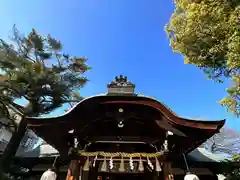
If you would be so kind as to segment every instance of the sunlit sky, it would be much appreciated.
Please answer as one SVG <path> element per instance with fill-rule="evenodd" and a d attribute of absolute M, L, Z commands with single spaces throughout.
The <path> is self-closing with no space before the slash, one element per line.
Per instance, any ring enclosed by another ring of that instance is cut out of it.
<path fill-rule="evenodd" d="M 240 131 L 240 120 L 234 117 L 223 108 L 216 103 L 226 95 L 225 89 L 230 84 L 217 84 L 211 81 L 207 80 L 205 75 L 198 69 L 190 65 L 184 65 L 182 56 L 178 54 L 173 53 L 169 46 L 169 42 L 164 31 L 164 26 L 168 21 L 174 9 L 174 5 L 171 0 L 152 0 L 150 1 L 142 0 L 64 0 L 60 1 L 54 0 L 49 1 L 45 0 L 34 1 L 26 0 L 17 1 L 13 0 L 0 0 L 0 37 L 5 39 L 10 35 L 13 24 L 16 24 L 18 29 L 25 33 L 29 32 L 34 27 L 38 32 L 44 35 L 50 34 L 61 41 L 64 45 L 65 52 L 78 56 L 85 56 L 89 58 L 89 65 L 94 68 L 87 74 L 90 81 L 81 91 L 81 95 L 86 96 L 93 95 L 106 92 L 106 85 L 117 75 L 122 74 L 127 76 L 132 82 L 136 84 L 136 92 L 157 98 L 165 103 L 174 111 L 181 116 L 197 119 L 212 120 L 227 119 L 227 126 Z M 63 113 L 62 109 L 53 112 L 52 115 L 57 115 Z"/>

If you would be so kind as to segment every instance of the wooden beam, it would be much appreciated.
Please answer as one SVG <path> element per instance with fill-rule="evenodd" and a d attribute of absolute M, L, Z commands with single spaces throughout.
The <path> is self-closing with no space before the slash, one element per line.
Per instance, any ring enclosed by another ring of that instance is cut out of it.
<path fill-rule="evenodd" d="M 152 138 L 141 136 L 120 136 L 122 137 L 114 136 L 91 136 L 93 137 L 89 137 L 85 139 L 90 142 L 103 141 L 110 141 L 108 142 L 114 141 L 118 141 L 133 142 L 137 142 L 152 143 L 160 139 L 158 138 Z"/>
<path fill-rule="evenodd" d="M 172 167 L 170 166 L 172 166 L 170 162 L 164 162 L 163 166 L 164 180 L 174 180 L 173 172 L 172 171 Z"/>
<path fill-rule="evenodd" d="M 161 128 L 167 130 L 165 131 L 170 131 L 174 134 L 179 135 L 177 136 L 187 137 L 187 135 L 175 128 L 170 124 L 166 121 L 162 120 L 155 120 L 156 124 Z M 163 118 L 165 118 L 164 116 Z"/>

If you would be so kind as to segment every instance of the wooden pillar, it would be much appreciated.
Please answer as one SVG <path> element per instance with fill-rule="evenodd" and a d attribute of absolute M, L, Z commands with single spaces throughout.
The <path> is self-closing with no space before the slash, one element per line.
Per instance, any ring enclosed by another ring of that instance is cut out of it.
<path fill-rule="evenodd" d="M 159 179 L 159 175 L 158 174 L 160 173 L 156 172 L 153 172 L 153 180 L 158 180 Z"/>
<path fill-rule="evenodd" d="M 100 164 L 99 161 L 97 161 L 95 167 L 92 167 L 90 170 L 88 180 L 97 180 L 98 176 L 99 164 Z"/>
<path fill-rule="evenodd" d="M 152 172 L 153 174 L 153 180 L 163 180 L 164 179 L 163 176 L 163 172 L 162 171 L 160 172 Z"/>
<path fill-rule="evenodd" d="M 165 162 L 163 165 L 164 180 L 174 180 L 174 178 L 171 167 L 171 163 L 169 162 Z"/>
<path fill-rule="evenodd" d="M 80 172 L 80 165 L 78 160 L 71 160 L 69 168 L 68 168 L 66 180 L 79 180 Z"/>
<path fill-rule="evenodd" d="M 88 180 L 89 178 L 89 171 L 82 171 L 82 173 L 81 180 Z"/>
<path fill-rule="evenodd" d="M 91 172 L 90 173 L 91 169 L 90 167 L 89 170 L 90 171 L 84 171 L 83 168 L 84 167 L 80 168 L 82 169 L 81 173 L 82 171 L 81 176 L 81 180 L 88 180 L 89 179 L 89 175 Z M 85 165 L 84 163 L 83 167 Z"/>

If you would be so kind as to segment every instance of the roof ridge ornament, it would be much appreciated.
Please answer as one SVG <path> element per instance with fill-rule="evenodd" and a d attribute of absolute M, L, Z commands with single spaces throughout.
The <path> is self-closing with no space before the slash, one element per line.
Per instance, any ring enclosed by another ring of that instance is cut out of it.
<path fill-rule="evenodd" d="M 129 94 L 133 95 L 134 93 L 135 88 L 135 84 L 134 84 L 128 80 L 127 76 L 119 75 L 121 76 L 116 76 L 114 80 L 112 81 L 111 82 L 111 83 L 107 85 L 108 90 L 108 94 Z"/>

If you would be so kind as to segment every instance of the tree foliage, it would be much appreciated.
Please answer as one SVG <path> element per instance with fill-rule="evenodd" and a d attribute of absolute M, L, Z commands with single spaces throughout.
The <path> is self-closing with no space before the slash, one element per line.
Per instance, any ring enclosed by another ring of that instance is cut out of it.
<path fill-rule="evenodd" d="M 79 96 L 76 92 L 85 85 L 88 79 L 82 75 L 91 68 L 86 65 L 87 58 L 81 57 L 73 57 L 67 54 L 63 53 L 63 48 L 61 42 L 55 39 L 51 35 L 43 36 L 39 35 L 34 28 L 27 36 L 22 36 L 14 26 L 12 39 L 13 43 L 12 45 L 1 39 L 0 42 L 0 86 L 1 90 L 0 92 L 5 94 L 0 97 L 6 99 L 1 100 L 1 104 L 8 103 L 13 103 L 16 98 L 23 98 L 28 101 L 28 105 L 24 108 L 24 112 L 32 116 L 35 115 L 45 114 L 50 112 L 56 108 L 60 107 L 62 104 L 71 102 L 75 100 L 79 100 Z"/>
<path fill-rule="evenodd" d="M 220 101 L 220 104 L 228 108 L 232 112 L 239 116 L 240 114 L 240 38 L 240 0 L 175 0 L 175 10 L 169 22 L 166 26 L 166 30 L 170 39 L 170 45 L 174 51 L 183 55 L 185 64 L 192 64 L 200 68 L 204 72 L 206 73 L 209 78 L 217 81 L 218 82 L 222 82 L 226 79 L 232 79 L 232 86 L 227 89 L 228 95 L 227 97 Z"/>
<path fill-rule="evenodd" d="M 25 36 L 21 34 L 15 26 L 13 28 L 13 35 L 9 41 L 6 41 L 0 38 L 0 116 L 8 117 L 11 119 L 9 114 L 8 107 L 10 105 L 20 107 L 23 116 L 37 116 L 48 113 L 61 106 L 66 103 L 70 103 L 81 100 L 82 98 L 79 93 L 79 89 L 85 85 L 88 79 L 84 75 L 90 68 L 87 64 L 87 59 L 83 57 L 75 57 L 63 52 L 63 44 L 50 35 L 44 36 L 41 35 L 33 28 L 30 33 Z M 7 167 L 11 158 L 16 152 L 20 142 L 26 131 L 26 123 L 24 117 L 15 129 L 0 162 L 0 167 Z M 17 99 L 21 99 L 27 101 L 27 105 L 17 105 L 15 101 Z"/>

